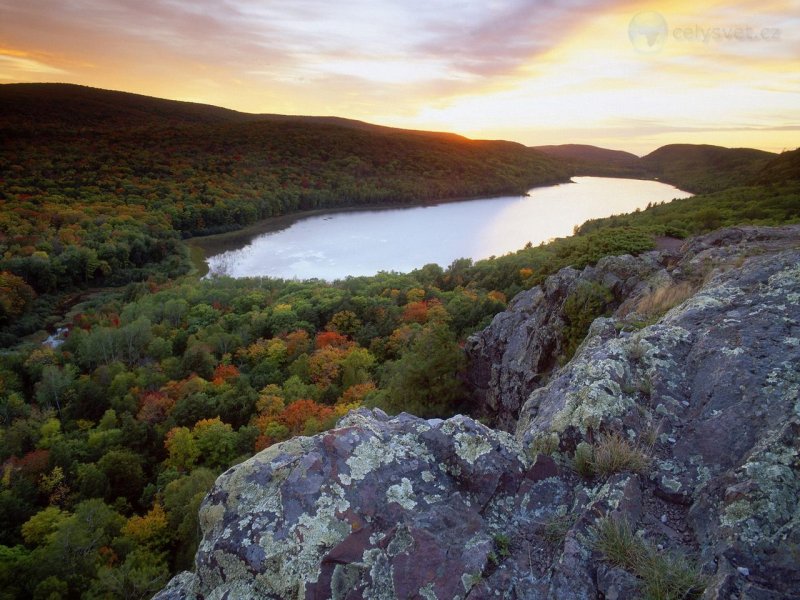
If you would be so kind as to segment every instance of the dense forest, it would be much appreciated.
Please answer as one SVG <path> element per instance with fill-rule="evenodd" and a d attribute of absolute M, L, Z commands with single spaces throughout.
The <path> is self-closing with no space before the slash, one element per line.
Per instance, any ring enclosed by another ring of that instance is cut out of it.
<path fill-rule="evenodd" d="M 0 225 L 0 324 L 5 348 L 0 354 L 0 598 L 149 598 L 175 571 L 189 567 L 198 541 L 197 507 L 219 472 L 277 441 L 325 430 L 352 407 L 371 406 L 429 416 L 444 416 L 470 409 L 463 384 L 465 337 L 484 326 L 516 294 L 568 264 L 580 268 L 610 254 L 637 253 L 652 249 L 658 236 L 683 237 L 738 223 L 775 224 L 800 221 L 798 151 L 768 157 L 770 180 L 725 181 L 720 175 L 714 192 L 582 225 L 575 235 L 490 260 L 426 266 L 407 274 L 385 273 L 333 282 L 218 278 L 204 281 L 191 276 L 182 237 L 243 226 L 259 218 L 317 206 L 420 201 L 514 191 L 567 176 L 575 166 L 507 142 L 474 142 L 455 136 L 386 130 L 356 123 L 258 118 L 207 107 L 100 94 L 70 87 L 42 98 L 28 88 L 12 90 L 37 99 L 0 111 L 0 191 L 3 208 Z M 571 315 L 577 340 L 605 305 L 576 297 Z M 42 344 L 42 336 L 21 337 L 45 325 L 65 324 L 64 338 Z M 66 108 L 57 112 L 52 96 Z"/>

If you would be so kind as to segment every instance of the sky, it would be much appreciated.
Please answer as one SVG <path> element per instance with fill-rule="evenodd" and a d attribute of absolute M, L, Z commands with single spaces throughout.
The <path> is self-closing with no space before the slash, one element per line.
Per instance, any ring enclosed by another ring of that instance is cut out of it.
<path fill-rule="evenodd" d="M 559 0 L 192 0 L 0 0 L 0 82 L 65 82 L 222 106 L 248 112 L 339 116 L 399 127 L 456 132 L 473 138 L 514 140 L 528 145 L 586 143 L 644 154 L 666 143 L 705 143 L 779 151 L 800 146 L 800 0 L 715 1 Z"/>

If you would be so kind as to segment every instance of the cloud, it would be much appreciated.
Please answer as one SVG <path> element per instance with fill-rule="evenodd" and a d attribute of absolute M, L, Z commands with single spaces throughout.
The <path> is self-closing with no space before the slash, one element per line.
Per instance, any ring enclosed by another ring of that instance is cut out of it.
<path fill-rule="evenodd" d="M 591 14 L 612 1 L 492 0 L 485 3 L 471 3 L 464 0 L 385 2 L 366 0 L 332 3 L 327 0 L 273 0 L 267 3 L 255 0 L 196 1 L 154 0 L 63 0 L 55 11 L 51 0 L 0 0 L 6 23 L 0 26 L 0 36 L 26 37 L 40 43 L 47 43 L 41 32 L 57 32 L 50 40 L 66 51 L 64 40 L 71 40 L 77 50 L 89 53 L 123 53 L 125 43 L 161 50 L 165 59 L 176 55 L 185 59 L 206 61 L 231 68 L 267 66 L 276 71 L 276 67 L 313 69 L 322 74 L 346 74 L 377 82 L 386 80 L 385 72 L 377 73 L 383 60 L 388 71 L 412 71 L 414 66 L 400 68 L 401 62 L 422 66 L 410 79 L 473 79 L 511 71 L 535 54 L 548 50 Z"/>
<path fill-rule="evenodd" d="M 429 41 L 418 48 L 428 55 L 449 57 L 457 67 L 466 71 L 486 76 L 496 75 L 516 68 L 538 55 L 543 54 L 555 47 L 583 24 L 605 8 L 618 3 L 610 0 L 603 1 L 569 0 L 558 2 L 547 0 L 512 0 L 505 2 L 475 3 L 480 7 L 457 14 L 448 25 L 434 22 Z"/>
<path fill-rule="evenodd" d="M 15 80 L 21 77 L 34 75 L 61 75 L 68 72 L 30 57 L 25 53 L 2 49 L 0 52 L 0 78 L 8 80 Z"/>

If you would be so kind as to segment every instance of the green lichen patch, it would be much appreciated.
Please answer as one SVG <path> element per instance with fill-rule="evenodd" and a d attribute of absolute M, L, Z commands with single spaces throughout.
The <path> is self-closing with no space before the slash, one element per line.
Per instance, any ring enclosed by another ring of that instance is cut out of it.
<path fill-rule="evenodd" d="M 462 432 L 455 434 L 455 446 L 458 456 L 471 465 L 480 457 L 487 454 L 492 451 L 492 446 L 486 438 L 480 437 Z"/>
<path fill-rule="evenodd" d="M 729 528 L 734 537 L 749 544 L 755 544 L 778 537 L 783 530 L 800 530 L 800 442 L 798 438 L 800 423 L 794 422 L 786 426 L 781 435 L 761 442 L 757 450 L 737 472 L 737 478 L 740 482 L 749 482 L 747 494 L 723 506 L 720 516 L 720 524 Z"/>
<path fill-rule="evenodd" d="M 390 486 L 387 490 L 386 497 L 388 502 L 395 502 L 407 510 L 412 510 L 417 506 L 416 497 L 412 484 L 408 478 L 403 477 L 401 483 Z"/>

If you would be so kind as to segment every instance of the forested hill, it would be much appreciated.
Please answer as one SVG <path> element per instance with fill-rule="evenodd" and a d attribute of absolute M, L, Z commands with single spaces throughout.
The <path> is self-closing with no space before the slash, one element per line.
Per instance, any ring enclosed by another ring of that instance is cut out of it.
<path fill-rule="evenodd" d="M 235 229 L 263 218 L 306 209 L 375 204 L 397 204 L 525 192 L 529 187 L 566 180 L 570 172 L 559 161 L 517 143 L 471 140 L 453 135 L 396 130 L 343 119 L 248 115 L 214 107 L 60 84 L 12 84 L 0 86 L 0 245 L 0 269 L 21 277 L 39 293 L 81 284 L 118 283 L 143 277 L 152 265 L 175 259 L 177 238 Z"/>
<path fill-rule="evenodd" d="M 777 157 L 774 153 L 748 148 L 728 148 L 710 145 L 672 144 L 660 148 L 642 158 L 641 163 L 650 175 L 664 180 L 683 189 L 696 193 L 708 193 L 735 186 L 749 184 L 769 161 Z"/>
<path fill-rule="evenodd" d="M 791 151 L 787 151 L 768 161 L 758 172 L 752 179 L 751 183 L 758 185 L 763 184 L 769 185 L 774 183 L 795 180 L 800 180 L 800 148 Z"/>
<path fill-rule="evenodd" d="M 114 125 L 138 126 L 149 125 L 243 122 L 253 120 L 257 116 L 218 107 L 187 102 L 169 101 L 137 94 L 99 89 L 71 84 L 47 84 L 25 83 L 21 84 L 8 84 L 0 86 L 0 124 L 4 131 L 19 129 L 39 130 L 45 126 L 56 126 L 70 129 L 92 127 L 104 129 Z"/>
<path fill-rule="evenodd" d="M 658 179 L 694 193 L 708 193 L 753 183 L 766 183 L 772 180 L 785 180 L 797 163 L 792 164 L 785 158 L 779 158 L 773 153 L 747 148 L 728 148 L 710 145 L 674 144 L 663 146 L 641 158 L 631 153 L 581 144 L 563 144 L 547 146 L 535 146 L 536 150 L 560 159 L 576 174 L 585 175 L 610 176 Z M 771 164 L 768 174 L 764 171 Z"/>
<path fill-rule="evenodd" d="M 24 83 L 0 85 L 0 125 L 5 129 L 15 128 L 40 129 L 45 125 L 73 128 L 73 127 L 106 129 L 114 123 L 125 126 L 227 123 L 261 121 L 297 121 L 308 124 L 337 125 L 361 130 L 391 133 L 402 132 L 462 141 L 466 139 L 453 133 L 398 129 L 335 116 L 305 116 L 270 114 L 251 114 L 205 104 L 168 100 L 131 93 L 100 89 L 71 84 L 48 84 Z"/>
<path fill-rule="evenodd" d="M 612 176 L 646 177 L 647 173 L 638 156 L 628 152 L 581 144 L 561 144 L 555 145 L 534 146 L 533 148 L 548 155 L 569 163 L 577 174 L 585 175 Z"/>

